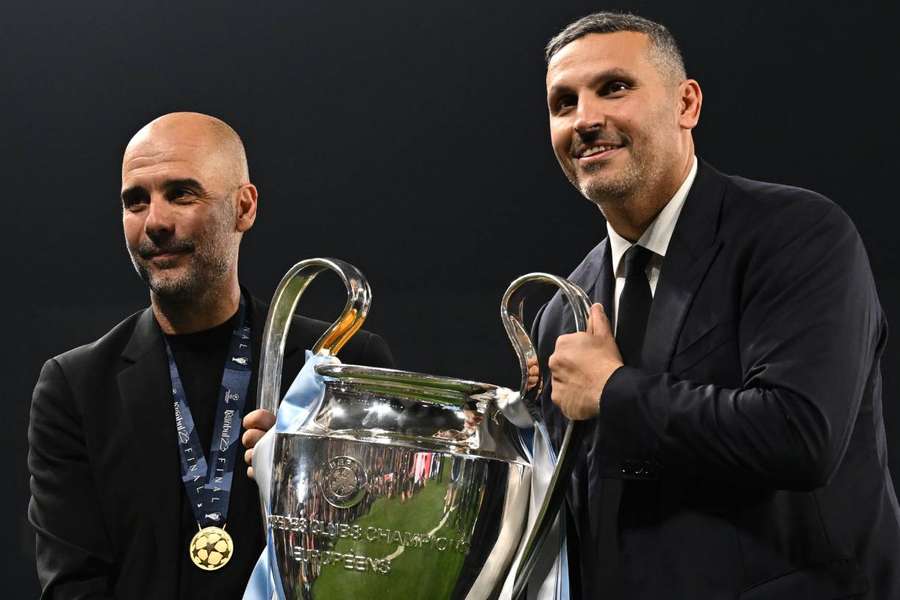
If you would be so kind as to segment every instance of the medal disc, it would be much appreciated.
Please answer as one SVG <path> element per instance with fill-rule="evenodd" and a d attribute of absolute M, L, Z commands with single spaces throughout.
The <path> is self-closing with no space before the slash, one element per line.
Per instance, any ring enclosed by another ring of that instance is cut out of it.
<path fill-rule="evenodd" d="M 233 552 L 233 541 L 230 535 L 222 528 L 211 526 L 200 529 L 190 541 L 189 554 L 192 561 L 198 568 L 209 571 L 220 569 L 229 562 Z"/>

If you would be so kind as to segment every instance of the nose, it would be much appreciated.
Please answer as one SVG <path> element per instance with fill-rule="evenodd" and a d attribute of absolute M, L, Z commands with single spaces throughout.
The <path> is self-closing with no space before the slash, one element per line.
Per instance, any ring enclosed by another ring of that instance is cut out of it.
<path fill-rule="evenodd" d="M 149 202 L 147 215 L 144 224 L 144 229 L 148 237 L 155 241 L 169 237 L 174 234 L 175 227 L 174 210 L 170 203 L 164 198 L 157 195 L 153 195 Z"/>
<path fill-rule="evenodd" d="M 605 125 L 606 121 L 606 115 L 601 102 L 600 103 L 593 93 L 584 93 L 579 94 L 573 127 L 581 135 L 591 135 L 602 129 Z"/>

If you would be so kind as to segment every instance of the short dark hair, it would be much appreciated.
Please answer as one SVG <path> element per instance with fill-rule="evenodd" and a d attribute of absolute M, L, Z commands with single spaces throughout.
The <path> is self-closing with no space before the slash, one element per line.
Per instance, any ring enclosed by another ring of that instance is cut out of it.
<path fill-rule="evenodd" d="M 663 74 L 676 79 L 685 79 L 686 75 L 683 58 L 676 41 L 669 30 L 661 24 L 633 14 L 613 12 L 598 12 L 581 18 L 569 24 L 549 41 L 545 49 L 545 58 L 548 64 L 554 55 L 567 45 L 580 38 L 593 33 L 601 34 L 628 31 L 646 34 L 650 41 L 652 55 Z"/>

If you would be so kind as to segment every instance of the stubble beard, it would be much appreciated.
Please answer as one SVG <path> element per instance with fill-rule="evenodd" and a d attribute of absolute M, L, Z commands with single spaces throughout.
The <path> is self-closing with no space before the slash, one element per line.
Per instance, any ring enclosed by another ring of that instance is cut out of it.
<path fill-rule="evenodd" d="M 178 244 L 193 246 L 193 250 L 179 260 L 186 262 L 178 269 L 156 269 L 151 266 L 150 260 L 141 256 L 141 248 L 135 249 L 129 246 L 128 251 L 135 270 L 158 300 L 170 305 L 201 304 L 206 297 L 217 294 L 223 283 L 227 281 L 232 267 L 234 252 L 229 238 L 233 229 L 224 219 L 208 231 L 203 232 L 196 240 L 179 240 Z"/>
<path fill-rule="evenodd" d="M 604 168 L 599 166 L 587 172 L 582 180 L 572 182 L 586 198 L 599 206 L 608 202 L 619 202 L 633 194 L 641 179 L 642 169 L 633 160 L 628 162 L 624 169 L 610 177 L 596 176 L 591 172 Z"/>
<path fill-rule="evenodd" d="M 622 206 L 641 203 L 646 197 L 650 197 L 660 182 L 665 171 L 665 157 L 643 153 L 634 153 L 634 146 L 629 146 L 629 160 L 618 172 L 612 173 L 607 177 L 593 176 L 588 172 L 578 181 L 572 181 L 583 196 L 602 209 L 606 206 Z M 597 170 L 603 167 L 598 165 Z"/>
<path fill-rule="evenodd" d="M 154 270 L 142 259 L 132 257 L 132 261 L 138 274 L 155 296 L 168 304 L 185 304 L 194 303 L 217 290 L 220 284 L 225 281 L 230 270 L 230 262 L 226 256 L 209 253 L 199 250 L 186 257 L 188 262 L 176 273 L 171 269 Z"/>

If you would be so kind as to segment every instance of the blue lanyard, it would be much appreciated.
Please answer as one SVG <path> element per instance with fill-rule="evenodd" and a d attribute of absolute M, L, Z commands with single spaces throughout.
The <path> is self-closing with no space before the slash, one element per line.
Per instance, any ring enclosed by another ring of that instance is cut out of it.
<path fill-rule="evenodd" d="M 246 324 L 246 308 L 243 296 L 240 302 L 238 323 L 233 332 L 221 383 L 213 437 L 210 448 L 210 459 L 207 463 L 193 420 L 171 348 L 166 344 L 174 404 L 175 418 L 183 484 L 198 524 L 202 527 L 213 525 L 221 527 L 227 518 L 233 474 L 236 460 L 241 421 L 251 374 L 250 326 Z"/>

